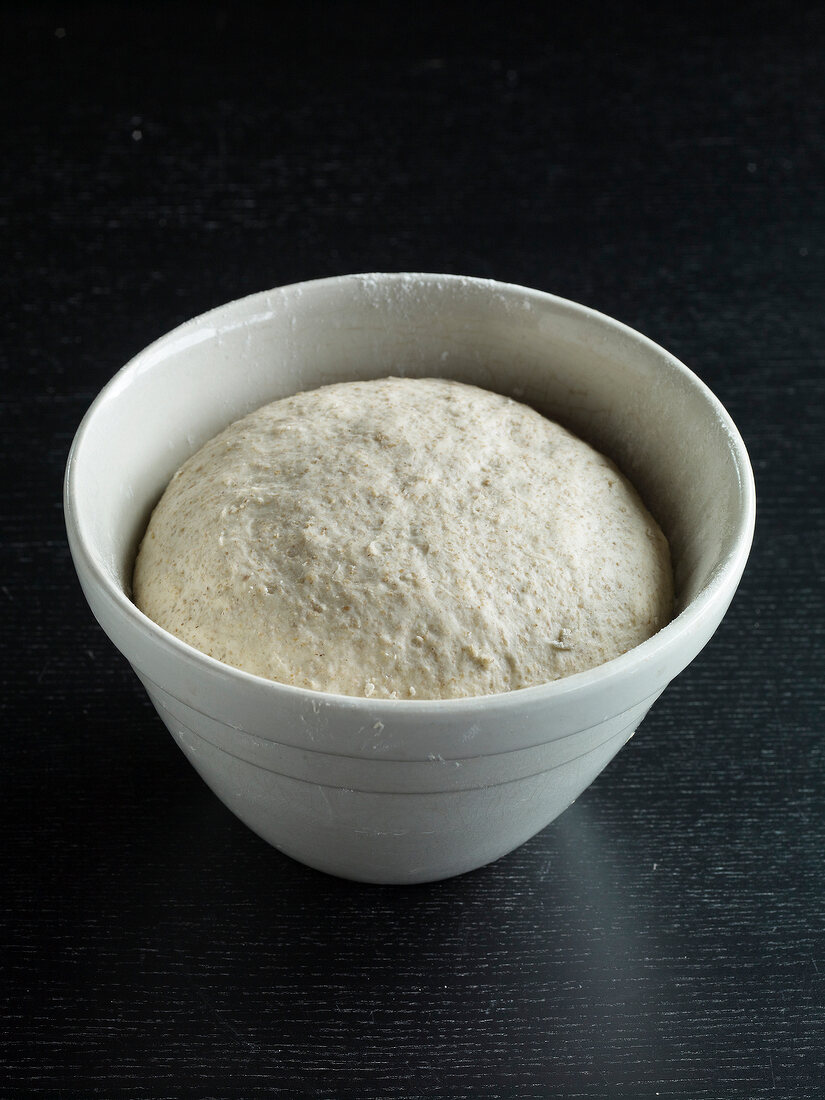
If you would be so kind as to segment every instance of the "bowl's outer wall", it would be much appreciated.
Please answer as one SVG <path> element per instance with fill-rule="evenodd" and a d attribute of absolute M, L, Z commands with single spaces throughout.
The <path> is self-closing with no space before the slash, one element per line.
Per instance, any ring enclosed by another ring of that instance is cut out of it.
<path fill-rule="evenodd" d="M 138 355 L 99 396 L 78 431 L 67 469 L 65 502 L 70 545 L 84 592 L 97 619 L 142 678 L 175 739 L 222 799 L 266 839 L 307 862 L 321 839 L 336 873 L 384 881 L 443 876 L 493 859 L 545 825 L 587 785 L 631 733 L 652 700 L 712 636 L 738 584 L 753 534 L 753 479 L 741 439 L 716 400 L 686 368 L 647 339 L 584 307 L 523 288 L 451 276 L 372 275 L 344 277 L 270 291 L 220 308 L 177 329 Z M 301 691 L 246 675 L 201 655 L 146 620 L 129 600 L 132 562 L 149 514 L 171 475 L 189 454 L 234 418 L 274 398 L 329 382 L 390 375 L 445 376 L 504 392 L 558 418 L 611 455 L 634 481 L 671 540 L 682 613 L 652 640 L 603 667 L 557 683 L 485 699 L 426 702 L 367 701 Z M 406 807 L 377 831 L 373 816 L 394 782 L 420 784 L 392 805 Z M 448 799 L 437 813 L 445 828 L 424 830 L 416 799 Z M 556 755 L 519 774 L 515 756 L 555 742 Z M 351 826 L 331 848 L 327 834 L 340 806 L 350 801 Z M 441 867 L 406 834 L 435 837 L 446 860 Z M 392 761 L 432 772 L 436 783 L 394 774 Z M 307 813 L 313 818 L 309 850 L 296 846 L 295 822 L 308 829 Z M 469 786 L 441 789 L 445 761 Z M 383 793 L 366 774 L 376 767 L 394 775 Z M 567 761 L 559 757 L 564 739 L 581 742 Z M 509 791 L 498 813 L 492 790 Z M 338 782 L 348 795 L 329 802 Z"/>
<path fill-rule="evenodd" d="M 365 882 L 404 884 L 432 881 L 470 871 L 510 852 L 550 823 L 591 783 L 635 731 L 635 723 L 621 729 L 601 744 L 576 754 L 546 770 L 512 780 L 476 787 L 440 790 L 397 790 L 393 779 L 391 790 L 381 791 L 313 782 L 249 763 L 246 759 L 220 749 L 159 708 L 161 716 L 181 749 L 212 790 L 250 828 L 281 851 L 317 869 Z M 449 770 L 449 763 L 432 770 Z"/>
<path fill-rule="evenodd" d="M 621 737 L 627 737 L 637 726 L 657 696 L 609 718 L 560 737 L 546 738 L 532 747 L 480 754 L 471 737 L 460 744 L 443 745 L 444 752 L 428 754 L 426 758 L 403 758 L 393 754 L 394 739 L 386 740 L 387 727 L 379 721 L 362 729 L 359 755 L 345 755 L 332 748 L 309 750 L 278 741 L 256 737 L 187 706 L 137 672 L 161 717 L 173 733 L 181 729 L 250 765 L 308 782 L 363 791 L 409 793 L 469 790 L 520 780 L 562 765 Z"/>

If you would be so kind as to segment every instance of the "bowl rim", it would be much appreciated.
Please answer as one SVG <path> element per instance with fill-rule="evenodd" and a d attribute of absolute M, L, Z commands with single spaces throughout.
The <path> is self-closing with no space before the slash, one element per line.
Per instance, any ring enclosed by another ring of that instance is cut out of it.
<path fill-rule="evenodd" d="M 729 413 L 708 386 L 678 358 L 637 330 L 593 308 L 546 291 L 487 278 L 455 274 L 401 271 L 352 273 L 286 284 L 223 303 L 179 324 L 138 351 L 103 386 L 80 421 L 69 450 L 63 484 L 63 507 L 69 545 L 81 582 L 91 583 L 122 623 L 173 660 L 239 685 L 342 709 L 367 709 L 372 717 L 406 714 L 424 717 L 461 712 L 471 719 L 475 713 L 562 700 L 610 684 L 661 660 L 685 639 L 708 633 L 681 668 L 701 650 L 714 631 L 705 625 L 725 610 L 737 587 L 752 546 L 756 515 L 756 496 L 754 475 L 744 442 Z M 593 323 L 620 335 L 657 356 L 703 397 L 725 432 L 738 477 L 740 508 L 732 527 L 731 550 L 717 566 L 708 582 L 674 618 L 653 636 L 619 656 L 590 669 L 555 680 L 499 693 L 442 699 L 398 699 L 348 695 L 300 687 L 262 677 L 213 658 L 175 636 L 146 616 L 103 568 L 87 541 L 77 503 L 77 460 L 99 411 L 127 385 L 131 377 L 150 367 L 157 358 L 205 327 L 226 332 L 238 324 L 219 324 L 221 318 L 243 306 L 254 316 L 256 305 L 269 301 L 274 293 L 364 282 L 388 283 L 404 280 L 483 287 L 553 307 L 586 323 Z"/>

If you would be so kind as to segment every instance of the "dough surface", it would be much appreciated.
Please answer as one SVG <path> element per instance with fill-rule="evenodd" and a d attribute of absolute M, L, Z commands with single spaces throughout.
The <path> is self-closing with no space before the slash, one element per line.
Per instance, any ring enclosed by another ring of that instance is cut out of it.
<path fill-rule="evenodd" d="M 447 698 L 503 692 L 541 683 L 596 666 L 641 643 L 668 622 L 673 612 L 672 572 L 666 539 L 626 479 L 610 461 L 561 427 L 522 404 L 479 388 L 437 379 L 387 379 L 331 385 L 274 402 L 230 425 L 186 462 L 173 478 L 152 516 L 135 565 L 133 591 L 137 606 L 161 626 L 202 651 L 229 664 L 285 684 L 355 696 L 410 699 Z"/>

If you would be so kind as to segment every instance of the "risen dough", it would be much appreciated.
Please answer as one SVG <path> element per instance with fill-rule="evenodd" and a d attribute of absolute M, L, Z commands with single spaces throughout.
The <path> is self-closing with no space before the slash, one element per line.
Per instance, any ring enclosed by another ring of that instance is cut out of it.
<path fill-rule="evenodd" d="M 134 571 L 134 601 L 157 624 L 223 662 L 287 684 L 356 696 L 428 699 L 497 693 L 545 682 L 601 664 L 645 640 L 669 620 L 674 600 L 667 541 L 633 489 L 611 462 L 561 427 L 514 400 L 447 380 L 388 379 L 328 386 L 271 403 L 231 425 L 188 460 L 173 478 L 151 518 Z"/>

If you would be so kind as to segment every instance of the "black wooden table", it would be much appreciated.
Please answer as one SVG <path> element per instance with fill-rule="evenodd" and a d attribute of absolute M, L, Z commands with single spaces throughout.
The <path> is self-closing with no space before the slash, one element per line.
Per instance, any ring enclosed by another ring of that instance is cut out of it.
<path fill-rule="evenodd" d="M 680 16 L 654 4 L 620 15 L 620 6 L 510 7 L 289 3 L 276 4 L 3 5 L 2 20 L 2 461 L 2 830 L 0 1096 L 817 1098 L 825 1095 L 825 740 L 823 736 L 823 358 L 825 346 L 825 18 L 818 4 L 688 5 Z M 688 363 L 726 403 L 751 450 L 761 504 L 754 552 L 739 594 L 713 643 L 664 695 L 629 746 L 566 814 L 518 852 L 483 870 L 436 886 L 364 888 L 310 871 L 269 849 L 216 802 L 174 746 L 125 664 L 91 620 L 68 558 L 61 511 L 61 476 L 72 434 L 95 393 L 130 355 L 183 319 L 242 294 L 307 278 L 370 269 L 459 272 L 523 283 L 587 303 L 640 329 Z"/>

